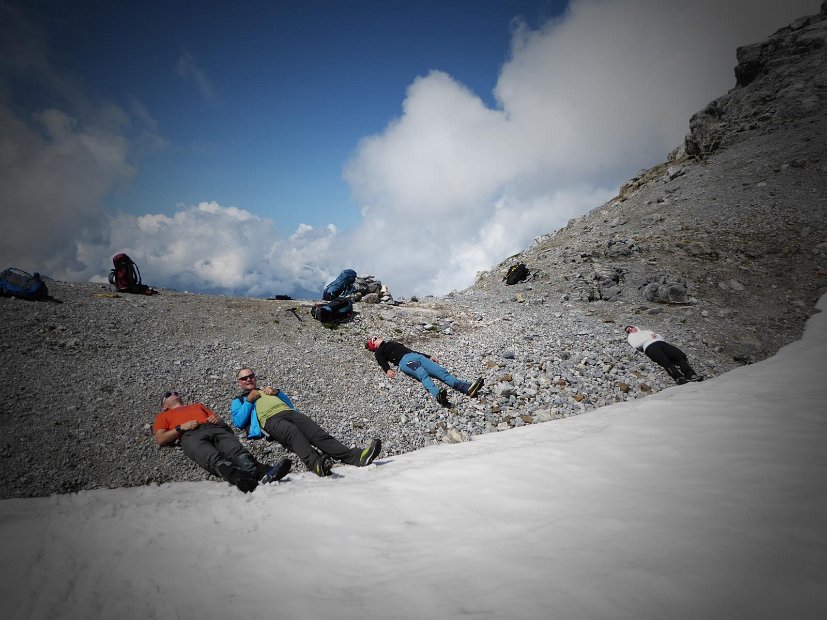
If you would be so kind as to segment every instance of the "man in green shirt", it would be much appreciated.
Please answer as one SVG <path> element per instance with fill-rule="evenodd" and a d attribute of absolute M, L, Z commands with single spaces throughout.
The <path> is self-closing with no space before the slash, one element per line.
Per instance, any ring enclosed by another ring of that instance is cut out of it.
<path fill-rule="evenodd" d="M 348 448 L 309 417 L 297 411 L 285 393 L 268 386 L 261 390 L 257 388 L 255 372 L 246 366 L 237 372 L 237 381 L 243 392 L 231 402 L 231 414 L 235 427 L 248 429 L 248 438 L 260 437 L 265 433 L 298 456 L 308 469 L 322 477 L 330 475 L 334 459 L 356 466 L 366 466 L 373 462 L 381 450 L 381 441 L 373 438 L 367 448 Z"/>

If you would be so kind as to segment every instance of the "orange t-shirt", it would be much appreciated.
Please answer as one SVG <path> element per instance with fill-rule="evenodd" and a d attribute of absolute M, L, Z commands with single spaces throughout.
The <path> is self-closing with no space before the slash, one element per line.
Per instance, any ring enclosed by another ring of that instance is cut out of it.
<path fill-rule="evenodd" d="M 161 412 L 156 415 L 154 423 L 154 432 L 172 430 L 177 426 L 185 423 L 191 420 L 195 420 L 203 424 L 213 412 L 200 403 L 191 403 L 193 404 L 178 407 Z"/>

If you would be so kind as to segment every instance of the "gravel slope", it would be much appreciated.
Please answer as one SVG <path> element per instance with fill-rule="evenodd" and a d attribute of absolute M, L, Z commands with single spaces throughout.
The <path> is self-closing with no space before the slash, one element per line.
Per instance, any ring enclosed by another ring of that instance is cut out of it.
<path fill-rule="evenodd" d="M 362 445 L 374 435 L 383 439 L 383 456 L 410 451 L 434 442 L 467 440 L 471 436 L 578 414 L 614 401 L 640 397 L 671 386 L 664 372 L 627 345 L 621 328 L 629 322 L 652 328 L 686 351 L 697 371 L 709 377 L 768 356 L 799 336 L 827 282 L 827 3 L 816 17 L 799 20 L 761 43 L 739 50 L 739 85 L 692 118 L 686 144 L 665 162 L 632 178 L 616 198 L 485 273 L 468 290 L 396 306 L 357 304 L 355 319 L 332 330 L 309 318 L 310 301 L 275 301 L 200 295 L 164 290 L 157 296 L 113 296 L 106 285 L 51 282 L 50 293 L 64 303 L 32 303 L 0 297 L 2 376 L 0 383 L 0 498 L 39 496 L 88 489 L 207 478 L 176 449 L 156 447 L 150 427 L 162 393 L 176 388 L 228 418 L 229 402 L 236 393 L 235 369 L 248 364 L 344 442 Z M 438 357 L 460 378 L 485 377 L 486 385 L 477 401 L 453 393 L 454 409 L 440 409 L 419 384 L 401 375 L 389 382 L 362 344 L 369 334 L 395 339 Z M 527 263 L 532 274 L 523 282 L 507 288 L 501 281 L 507 266 L 519 260 Z M 285 455 L 279 445 L 256 440 L 247 444 L 264 461 Z M 376 274 L 393 288 L 392 274 Z"/>

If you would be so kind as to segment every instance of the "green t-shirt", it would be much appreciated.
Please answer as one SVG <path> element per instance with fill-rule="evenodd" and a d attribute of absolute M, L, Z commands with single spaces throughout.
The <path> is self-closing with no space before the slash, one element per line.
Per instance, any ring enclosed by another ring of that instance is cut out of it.
<path fill-rule="evenodd" d="M 291 409 L 291 407 L 278 397 L 274 395 L 270 396 L 260 392 L 260 396 L 255 403 L 256 412 L 260 425 L 263 427 L 269 418 L 280 413 Z"/>

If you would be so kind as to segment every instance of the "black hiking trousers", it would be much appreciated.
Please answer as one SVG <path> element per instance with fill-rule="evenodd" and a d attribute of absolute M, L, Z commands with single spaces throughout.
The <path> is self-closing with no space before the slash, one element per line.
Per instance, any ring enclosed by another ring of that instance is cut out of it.
<path fill-rule="evenodd" d="M 279 413 L 267 419 L 264 426 L 265 431 L 275 440 L 290 451 L 294 452 L 305 465 L 309 471 L 316 472 L 316 466 L 322 459 L 323 454 L 348 464 L 358 465 L 361 454 L 361 450 L 357 448 L 349 448 L 333 437 L 313 420 L 307 416 L 295 410 L 287 410 Z M 316 449 L 322 452 L 321 456 Z"/>
<path fill-rule="evenodd" d="M 257 478 L 256 462 L 252 455 L 240 442 L 233 432 L 225 425 L 204 423 L 192 430 L 185 431 L 181 437 L 180 442 L 184 454 L 210 473 L 220 476 L 216 466 L 223 462 L 228 462 L 239 468 L 249 477 Z"/>
<path fill-rule="evenodd" d="M 689 381 L 696 374 L 687 361 L 687 357 L 679 348 L 664 341 L 655 341 L 646 347 L 645 354 L 653 361 L 664 368 L 673 380 L 677 380 L 682 377 Z"/>

